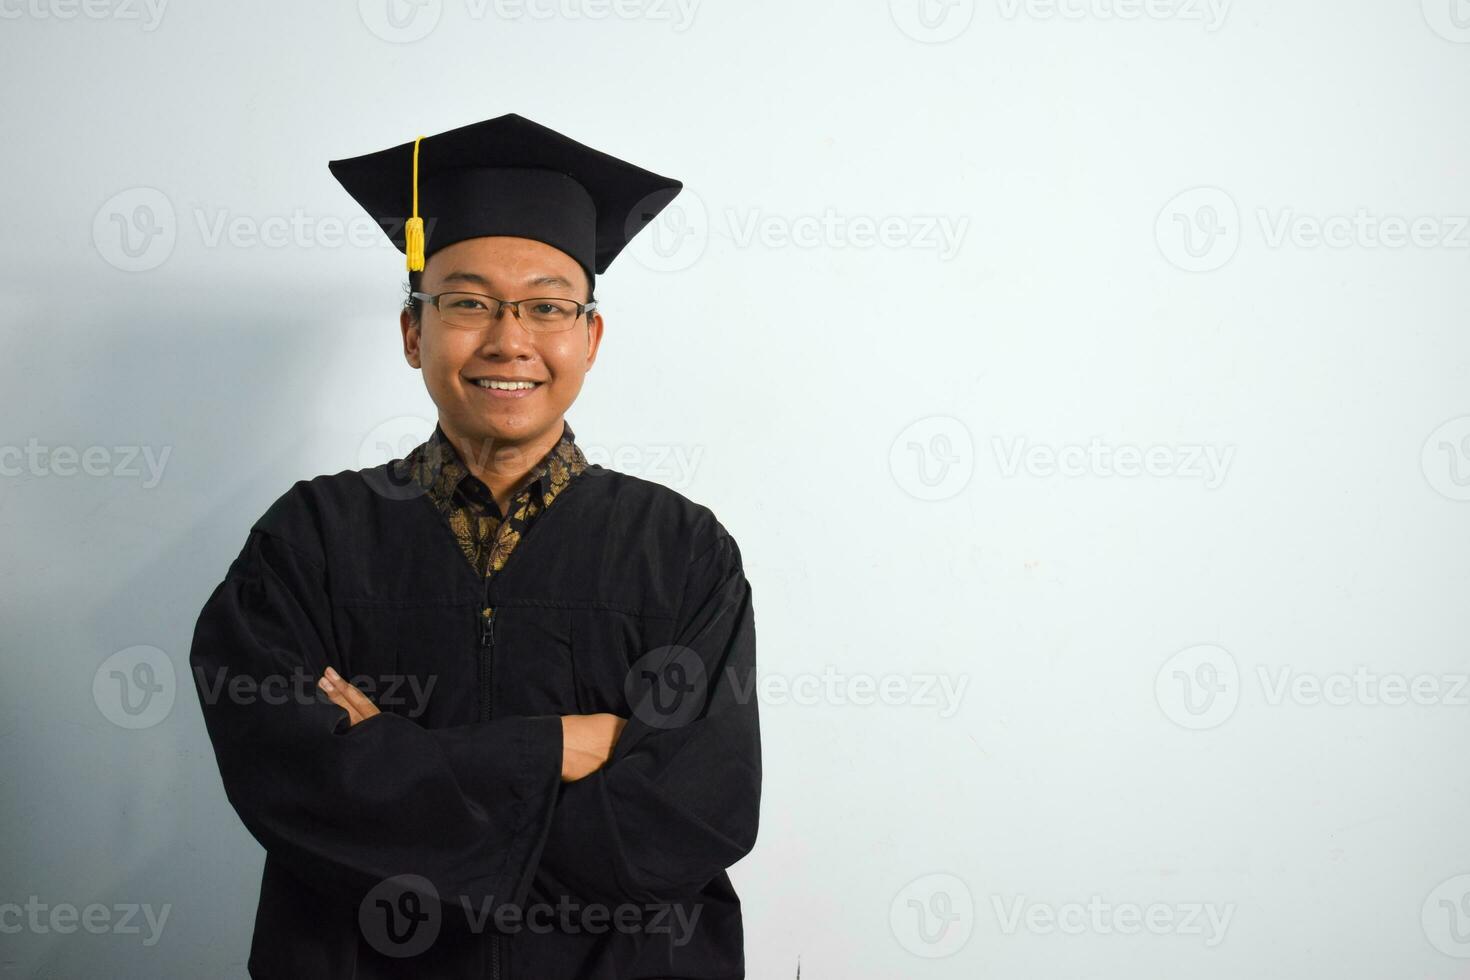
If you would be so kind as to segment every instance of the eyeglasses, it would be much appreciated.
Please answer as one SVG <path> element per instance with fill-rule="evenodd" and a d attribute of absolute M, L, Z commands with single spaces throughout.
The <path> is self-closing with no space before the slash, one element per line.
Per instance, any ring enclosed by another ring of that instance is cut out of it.
<path fill-rule="evenodd" d="M 509 307 L 522 325 L 533 332 L 548 333 L 569 329 L 581 315 L 594 312 L 597 306 L 596 301 L 584 304 L 557 297 L 538 297 L 508 302 L 485 294 L 455 291 L 436 294 L 412 292 L 411 297 L 433 305 L 445 325 L 468 330 L 482 329 L 499 319 L 503 309 Z"/>

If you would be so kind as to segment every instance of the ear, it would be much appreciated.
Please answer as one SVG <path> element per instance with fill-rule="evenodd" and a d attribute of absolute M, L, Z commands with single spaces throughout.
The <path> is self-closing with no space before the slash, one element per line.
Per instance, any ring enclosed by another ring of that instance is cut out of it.
<path fill-rule="evenodd" d="M 414 321 L 409 311 L 405 309 L 400 312 L 400 327 L 403 339 L 405 359 L 413 367 L 417 369 L 422 368 L 419 343 L 420 339 L 420 327 Z"/>
<path fill-rule="evenodd" d="M 588 321 L 588 352 L 585 370 L 590 371 L 595 362 L 603 332 L 604 325 L 602 313 L 594 311 Z"/>

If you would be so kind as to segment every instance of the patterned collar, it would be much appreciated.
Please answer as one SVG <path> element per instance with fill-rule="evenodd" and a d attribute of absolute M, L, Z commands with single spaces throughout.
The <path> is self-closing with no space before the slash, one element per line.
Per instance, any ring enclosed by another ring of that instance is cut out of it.
<path fill-rule="evenodd" d="M 428 440 L 413 449 L 403 461 L 414 482 L 425 491 L 448 524 L 473 567 L 483 576 L 500 569 L 527 526 L 588 466 L 569 423 L 564 420 L 563 434 L 549 452 L 535 465 L 511 495 L 508 518 L 501 514 L 487 486 L 472 473 L 438 424 Z"/>

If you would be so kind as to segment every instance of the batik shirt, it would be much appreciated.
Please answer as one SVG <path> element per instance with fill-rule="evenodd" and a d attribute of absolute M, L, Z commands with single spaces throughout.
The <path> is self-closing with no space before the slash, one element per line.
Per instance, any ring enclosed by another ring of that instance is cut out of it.
<path fill-rule="evenodd" d="M 530 523 L 553 502 L 563 489 L 587 467 L 587 461 L 577 445 L 571 425 L 564 421 L 562 437 L 523 479 L 508 508 L 509 516 L 503 518 L 487 486 L 472 473 L 438 424 L 430 438 L 406 455 L 403 465 L 414 481 L 424 489 L 447 523 L 472 567 L 481 575 L 489 575 L 501 569 Z"/>

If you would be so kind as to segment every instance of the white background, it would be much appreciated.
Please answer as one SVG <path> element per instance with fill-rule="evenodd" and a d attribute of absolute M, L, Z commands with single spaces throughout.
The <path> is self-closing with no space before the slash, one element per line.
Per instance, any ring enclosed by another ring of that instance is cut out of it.
<path fill-rule="evenodd" d="M 1470 9 L 1463 1 L 1216 4 L 1163 0 L 813 3 L 548 0 L 212 4 L 0 0 L 5 125 L 0 499 L 3 791 L 0 902 L 169 906 L 161 935 L 39 931 L 0 934 L 0 972 L 18 976 L 243 977 L 262 853 L 227 805 L 186 669 L 194 618 L 262 510 L 298 478 L 375 464 L 374 438 L 432 426 L 432 403 L 399 349 L 402 255 L 376 239 L 345 245 L 337 228 L 362 219 L 325 164 L 510 111 L 686 182 L 676 206 L 598 281 L 608 332 L 571 421 L 588 454 L 708 504 L 739 541 L 756 597 L 766 784 L 759 844 L 731 873 L 744 904 L 750 976 L 822 978 L 1451 978 L 1470 969 L 1465 590 L 1470 519 L 1470 341 L 1467 336 Z M 175 671 L 173 708 L 133 730 L 106 695 L 112 655 Z M 92 476 L 49 456 L 24 463 L 26 446 L 93 452 Z"/>

